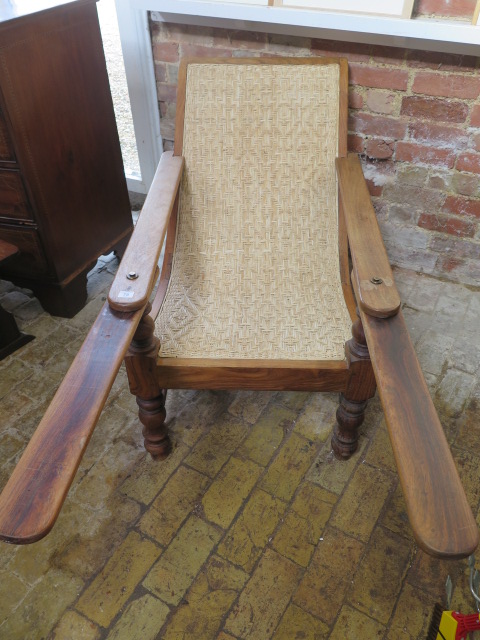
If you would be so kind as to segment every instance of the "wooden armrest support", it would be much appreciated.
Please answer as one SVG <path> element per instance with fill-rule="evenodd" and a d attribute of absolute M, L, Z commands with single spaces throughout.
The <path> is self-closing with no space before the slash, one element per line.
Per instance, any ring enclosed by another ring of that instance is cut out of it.
<path fill-rule="evenodd" d="M 133 234 L 124 255 L 109 293 L 108 300 L 111 307 L 119 311 L 134 311 L 145 306 L 155 283 L 157 265 L 167 229 L 169 220 L 174 204 L 183 170 L 184 160 L 182 156 L 173 156 L 173 152 L 165 152 L 161 157 L 155 176 Z"/>
<path fill-rule="evenodd" d="M 357 300 L 360 307 L 370 315 L 381 318 L 390 317 L 398 312 L 401 302 L 394 281 L 393 276 L 364 177 L 359 159 L 355 154 L 350 154 L 346 157 L 337 158 L 336 163 L 340 193 L 352 258 L 354 278 L 356 282 Z"/>
<path fill-rule="evenodd" d="M 360 315 L 364 329 L 382 404 L 410 521 L 416 541 L 422 549 L 433 556 L 453 559 L 469 556 L 477 547 L 479 539 L 478 528 L 470 508 L 441 425 L 422 373 L 401 311 L 388 319 L 378 319 L 360 310 Z"/>
<path fill-rule="evenodd" d="M 123 359 L 143 313 L 143 309 L 127 314 L 116 312 L 105 304 L 15 469 L 0 497 L 0 539 L 10 543 L 23 544 L 34 542 L 42 538 L 50 531 L 56 520 Z"/>

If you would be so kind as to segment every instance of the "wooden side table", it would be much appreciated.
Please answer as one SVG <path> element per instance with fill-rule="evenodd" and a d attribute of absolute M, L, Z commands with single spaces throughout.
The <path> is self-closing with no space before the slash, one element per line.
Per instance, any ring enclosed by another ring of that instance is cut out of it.
<path fill-rule="evenodd" d="M 17 0 L 13 2 L 0 2 L 0 239 L 18 247 L 19 253 L 0 266 L 0 277 L 33 290 L 44 308 L 54 315 L 71 317 L 81 309 L 86 300 L 86 276 L 100 255 L 115 251 L 122 254 L 133 228 L 129 201 L 107 72 L 95 0 Z"/>

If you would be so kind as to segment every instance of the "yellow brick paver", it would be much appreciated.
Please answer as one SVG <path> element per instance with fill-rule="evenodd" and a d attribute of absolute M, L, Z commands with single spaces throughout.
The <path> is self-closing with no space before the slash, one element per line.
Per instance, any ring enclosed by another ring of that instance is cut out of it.
<path fill-rule="evenodd" d="M 373 534 L 371 542 L 355 576 L 350 595 L 350 602 L 355 607 L 381 623 L 386 624 L 391 616 L 396 600 L 401 588 L 411 557 L 411 546 L 402 538 L 379 526 Z"/>
<path fill-rule="evenodd" d="M 435 601 L 443 602 L 446 575 L 454 580 L 453 607 L 465 612 L 472 610 L 467 560 L 443 561 L 427 556 L 414 544 L 379 398 L 370 401 L 356 454 L 348 461 L 336 460 L 329 445 L 338 399 L 337 394 L 169 390 L 166 406 L 174 450 L 166 460 L 156 463 L 144 452 L 135 399 L 128 394 L 125 370 L 122 366 L 55 527 L 46 538 L 31 546 L 0 545 L 0 638 L 7 640 L 253 640 L 424 640 Z M 37 307 L 37 317 L 17 320 L 24 330 L 36 336 L 34 341 L 0 363 L 0 484 L 4 483 L 38 422 L 97 311 L 102 305 L 117 263 L 113 257 L 99 261 L 87 307 L 72 320 L 53 318 Z M 470 503 L 480 526 L 480 468 L 478 410 L 480 368 L 473 376 L 474 359 L 450 337 L 441 350 L 445 317 L 440 313 L 440 326 L 432 302 L 430 312 L 417 310 L 422 290 L 433 291 L 446 287 L 453 302 L 454 285 L 403 271 L 406 319 L 419 331 L 416 342 L 426 327 L 437 339 L 433 354 L 424 347 L 422 358 L 436 362 L 439 374 L 428 376 Z M 447 372 L 473 389 L 460 415 L 448 406 Z M 480 290 L 459 291 L 471 305 L 469 326 L 461 344 L 476 337 Z M 199 30 L 183 34 L 189 43 L 202 38 Z M 414 308 L 407 306 L 411 289 L 416 290 Z M 164 25 L 173 39 L 181 32 Z M 0 296 L 12 286 L 0 282 Z"/>
<path fill-rule="evenodd" d="M 26 595 L 29 589 L 27 585 L 15 575 L 8 571 L 2 571 L 0 574 L 0 625 L 11 615 L 13 609 Z"/>
<path fill-rule="evenodd" d="M 225 630 L 239 637 L 251 640 L 261 640 L 271 636 L 284 612 L 302 571 L 297 565 L 271 550 L 267 550 L 239 598 L 225 624 Z"/>
<path fill-rule="evenodd" d="M 98 626 L 75 611 L 67 610 L 55 628 L 48 640 L 98 640 L 101 636 L 101 631 Z"/>
<path fill-rule="evenodd" d="M 390 438 L 388 434 L 387 428 L 384 420 L 382 420 L 372 438 L 372 440 L 365 458 L 366 462 L 378 467 L 383 467 L 391 471 L 395 472 L 396 468 L 393 451 L 390 442 Z"/>
<path fill-rule="evenodd" d="M 186 602 L 179 607 L 173 615 L 170 623 L 162 636 L 162 640 L 208 640 L 216 637 L 224 616 L 228 611 L 248 578 L 247 574 L 224 560 L 214 556 L 198 576 L 186 596 Z"/>
<path fill-rule="evenodd" d="M 256 424 L 252 428 L 250 433 L 239 449 L 238 454 L 249 458 L 262 466 L 266 466 L 284 438 L 285 430 L 292 428 L 296 413 L 287 408 L 273 405 L 268 412 L 260 417 Z"/>
<path fill-rule="evenodd" d="M 101 570 L 112 555 L 112 550 L 119 546 L 138 519 L 141 512 L 139 504 L 123 496 L 113 493 L 106 502 L 102 511 L 90 512 L 85 509 L 80 509 L 72 503 L 71 509 L 62 510 L 56 529 L 60 530 L 63 525 L 63 513 L 68 518 L 72 510 L 81 516 L 80 524 L 75 518 L 71 517 L 77 528 L 77 533 L 71 542 L 59 556 L 55 558 L 55 562 L 63 569 L 81 577 L 86 581 Z M 84 522 L 88 522 L 89 530 L 85 531 Z M 57 548 L 57 554 L 61 551 Z"/>
<path fill-rule="evenodd" d="M 396 640 L 400 638 L 408 640 L 416 640 L 422 638 L 426 638 L 432 616 L 433 610 L 431 598 L 424 592 L 409 585 L 405 584 L 400 594 L 390 627 L 386 640 Z"/>
<path fill-rule="evenodd" d="M 364 614 L 347 605 L 341 609 L 341 611 L 332 633 L 329 637 L 332 640 L 357 640 L 364 639 L 373 640 L 377 639 L 380 640 L 384 637 L 385 627 L 377 621 L 373 620 Z"/>
<path fill-rule="evenodd" d="M 294 512 L 290 512 L 285 518 L 282 527 L 274 539 L 272 544 L 275 549 L 284 556 L 292 560 L 303 567 L 307 566 L 319 540 L 319 538 L 315 531 L 315 527 L 307 519 L 303 518 Z"/>
<path fill-rule="evenodd" d="M 223 409 L 227 409 L 228 398 L 216 393 L 205 391 L 194 397 L 193 401 L 185 404 L 176 416 L 175 421 L 172 427 L 172 432 L 176 439 L 191 447 L 202 437 L 217 415 L 221 414 Z"/>
<path fill-rule="evenodd" d="M 150 504 L 178 467 L 189 451 L 188 447 L 182 443 L 178 443 L 169 457 L 165 460 L 160 465 L 146 453 L 143 458 L 135 467 L 129 477 L 125 480 L 121 486 L 121 492 L 138 501 L 146 505 Z"/>
<path fill-rule="evenodd" d="M 203 493 L 208 485 L 209 479 L 197 471 L 181 466 L 168 482 L 140 521 L 139 525 L 142 531 L 164 545 L 168 544 L 197 502 L 201 500 Z"/>
<path fill-rule="evenodd" d="M 232 562 L 250 572 L 259 558 L 270 537 L 273 533 L 286 508 L 286 504 L 282 501 L 261 490 L 255 490 L 250 497 L 242 513 L 228 532 L 219 546 L 218 553 Z"/>
<path fill-rule="evenodd" d="M 186 464 L 192 467 L 198 471 L 210 477 L 215 477 L 246 435 L 248 431 L 247 426 L 238 420 L 225 413 L 211 428 L 207 434 L 198 443 L 194 450 L 186 459 Z"/>
<path fill-rule="evenodd" d="M 336 420 L 335 416 L 338 405 L 338 396 L 334 394 L 313 393 L 307 402 L 305 409 L 296 422 L 295 427 L 295 432 L 305 437 L 320 442 L 325 442 L 331 434 Z"/>
<path fill-rule="evenodd" d="M 314 459 L 316 452 L 313 442 L 300 437 L 293 433 L 281 449 L 278 454 L 269 467 L 260 485 L 265 490 L 273 495 L 285 500 L 291 499 L 300 482 L 311 465 Z"/>
<path fill-rule="evenodd" d="M 207 519 L 224 528 L 228 527 L 255 484 L 261 473 L 261 468 L 251 461 L 237 458 L 231 458 L 204 496 L 202 500 L 203 508 Z"/>
<path fill-rule="evenodd" d="M 387 498 L 394 485 L 394 480 L 390 474 L 362 463 L 357 469 L 338 504 L 332 519 L 332 525 L 351 535 L 355 536 L 366 542 L 369 538 Z"/>
<path fill-rule="evenodd" d="M 24 599 L 19 601 L 18 605 L 0 628 L 0 638 L 7 640 L 36 640 L 46 636 L 57 623 L 64 612 L 74 601 L 83 587 L 83 583 L 80 579 L 52 568 L 47 575 L 37 583 Z"/>
<path fill-rule="evenodd" d="M 127 601 L 137 585 L 161 553 L 161 548 L 150 541 L 142 538 L 137 532 L 131 532 L 120 546 L 114 553 L 103 570 L 83 594 L 76 607 L 79 611 L 102 626 L 107 627 Z"/>
<path fill-rule="evenodd" d="M 273 540 L 273 545 L 275 549 L 298 564 L 305 567 L 309 564 L 310 559 L 319 541 L 325 526 L 330 517 L 333 507 L 337 500 L 337 496 L 313 484 L 304 483 L 293 502 L 291 510 L 286 516 L 280 529 Z"/>
<path fill-rule="evenodd" d="M 318 545 L 311 562 L 294 596 L 294 603 L 329 624 L 333 622 L 342 605 L 345 594 L 350 588 L 352 579 L 365 548 L 360 541 L 350 537 L 339 531 L 327 530 Z"/>
<path fill-rule="evenodd" d="M 218 541 L 221 535 L 218 529 L 192 515 L 183 526 L 175 538 L 144 580 L 143 585 L 155 595 L 168 604 L 178 604 L 203 564 Z"/>
<path fill-rule="evenodd" d="M 263 412 L 273 396 L 273 392 L 240 391 L 236 394 L 235 398 L 228 408 L 229 413 L 239 418 L 241 418 L 250 424 L 254 424 L 258 419 L 261 413 Z"/>
<path fill-rule="evenodd" d="M 368 441 L 360 435 L 358 447 L 356 454 L 347 460 L 339 460 L 334 456 L 329 442 L 326 443 L 317 459 L 308 472 L 307 479 L 333 493 L 340 495 L 344 490 L 358 465 Z"/>
<path fill-rule="evenodd" d="M 271 640 L 319 640 L 328 636 L 329 628 L 322 622 L 293 604 L 288 607 Z"/>
<path fill-rule="evenodd" d="M 130 602 L 130 603 L 123 614 L 106 638 L 109 640 L 155 640 L 170 611 L 167 605 L 148 594 Z"/>
<path fill-rule="evenodd" d="M 399 483 L 394 493 L 388 500 L 386 504 L 386 508 L 381 519 L 383 525 L 392 531 L 413 542 L 413 533 L 408 518 L 405 502 L 400 484 Z"/>

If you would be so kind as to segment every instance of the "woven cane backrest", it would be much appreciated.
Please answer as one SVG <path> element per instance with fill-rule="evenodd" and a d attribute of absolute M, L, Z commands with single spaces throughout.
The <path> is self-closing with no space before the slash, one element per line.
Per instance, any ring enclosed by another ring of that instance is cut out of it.
<path fill-rule="evenodd" d="M 338 151 L 339 113 L 339 66 L 335 64 L 310 65 L 222 64 L 204 62 L 187 65 L 183 147 L 186 167 L 180 190 L 176 245 L 172 273 L 167 293 L 158 318 L 156 332 L 161 342 L 161 357 L 338 360 L 344 359 L 344 345 L 350 334 L 351 320 L 345 304 L 339 274 L 337 196 L 335 161 Z"/>

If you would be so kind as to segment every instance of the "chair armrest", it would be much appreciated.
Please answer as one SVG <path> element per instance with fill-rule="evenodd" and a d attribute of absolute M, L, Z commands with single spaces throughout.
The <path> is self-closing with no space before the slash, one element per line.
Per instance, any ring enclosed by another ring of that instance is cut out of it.
<path fill-rule="evenodd" d="M 126 250 L 109 293 L 108 300 L 110 307 L 123 312 L 134 311 L 145 306 L 155 283 L 158 262 L 168 225 L 169 220 L 175 201 L 184 165 L 184 159 L 180 156 L 173 156 L 173 152 L 165 152 L 161 157 L 155 176 L 136 226 Z"/>
<path fill-rule="evenodd" d="M 99 315 L 5 487 L 0 496 L 0 539 L 14 544 L 25 544 L 34 542 L 44 537 L 54 525 L 123 359 L 142 316 L 143 309 L 127 314 L 113 311 L 106 302 Z"/>
<path fill-rule="evenodd" d="M 339 185 L 341 204 L 344 214 L 353 266 L 353 273 L 358 294 L 357 301 L 365 313 L 376 317 L 385 318 L 396 314 L 400 307 L 401 301 L 395 286 L 393 276 L 364 177 L 359 159 L 355 154 L 350 154 L 346 157 L 337 158 L 336 163 Z"/>
<path fill-rule="evenodd" d="M 479 542 L 478 527 L 469 505 L 442 427 L 427 387 L 401 311 L 385 320 L 374 317 L 359 309 L 360 314 L 375 375 L 410 522 L 416 541 L 421 548 L 432 556 L 453 559 L 466 557 L 473 553 Z"/>

